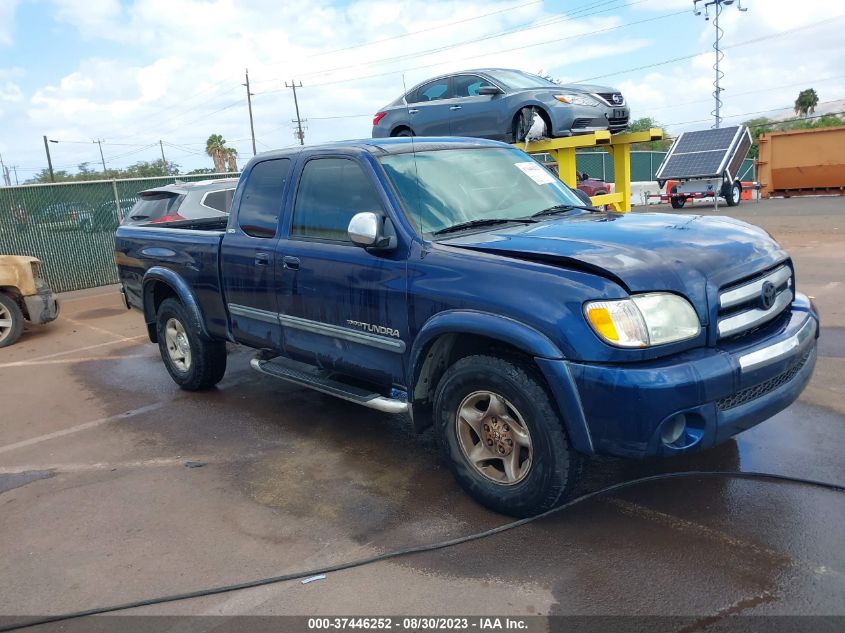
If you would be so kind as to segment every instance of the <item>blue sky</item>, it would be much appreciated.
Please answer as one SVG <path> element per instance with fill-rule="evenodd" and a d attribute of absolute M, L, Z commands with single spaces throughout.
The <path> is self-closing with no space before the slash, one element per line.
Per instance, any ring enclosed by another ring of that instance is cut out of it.
<path fill-rule="evenodd" d="M 249 66 L 253 87 L 258 151 L 294 144 L 292 94 L 283 86 L 285 77 L 303 80 L 300 104 L 309 143 L 370 135 L 370 115 L 402 92 L 402 75 L 409 86 L 437 73 L 481 66 L 504 66 L 547 72 L 567 82 L 599 77 L 593 81 L 621 88 L 637 116 L 654 116 L 672 133 L 708 126 L 713 78 L 711 53 L 663 65 L 666 60 L 707 52 L 712 44 L 713 26 L 691 13 L 692 0 L 509 0 L 351 1 L 189 0 L 0 0 L 0 152 L 7 164 L 18 165 L 21 180 L 45 166 L 42 134 L 61 141 L 52 148 L 55 164 L 73 170 L 79 162 L 98 163 L 99 154 L 91 139 L 102 138 L 109 167 L 158 158 L 158 140 L 163 139 L 168 158 L 186 169 L 211 165 L 202 148 L 209 133 L 222 133 L 246 160 L 252 155 L 242 73 Z M 729 122 L 789 106 L 801 88 L 814 86 L 824 102 L 845 98 L 845 48 L 839 43 L 845 10 L 823 0 L 804 0 L 800 13 L 789 0 L 747 0 L 748 13 L 725 8 L 725 112 Z"/>

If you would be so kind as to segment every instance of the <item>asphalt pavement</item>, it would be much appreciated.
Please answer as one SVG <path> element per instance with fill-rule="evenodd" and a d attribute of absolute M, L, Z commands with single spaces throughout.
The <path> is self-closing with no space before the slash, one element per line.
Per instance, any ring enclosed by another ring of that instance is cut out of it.
<path fill-rule="evenodd" d="M 141 314 L 125 310 L 114 286 L 65 294 L 58 322 L 29 329 L 18 344 L 0 352 L 0 616 L 46 615 L 275 575 L 463 535 L 509 521 L 478 506 L 457 487 L 438 454 L 432 434 L 414 435 L 406 418 L 375 412 L 257 374 L 249 368 L 249 350 L 232 349 L 226 378 L 210 393 L 186 393 L 172 384 L 155 347 L 147 341 Z M 684 630 L 703 630 L 733 615 L 845 615 L 845 496 L 799 485 L 737 480 L 690 479 L 656 482 L 587 503 L 544 520 L 481 541 L 335 573 L 311 583 L 292 582 L 133 610 L 135 614 L 179 615 L 378 614 L 690 616 Z M 639 462 L 600 458 L 588 466 L 578 492 L 657 472 L 688 470 L 757 470 L 845 483 L 845 201 L 845 197 L 761 201 L 718 211 L 765 227 L 794 257 L 798 290 L 814 297 L 823 317 L 819 359 L 811 385 L 791 408 L 719 447 L 685 458 Z M 712 209 L 697 207 L 684 212 L 712 214 Z"/>

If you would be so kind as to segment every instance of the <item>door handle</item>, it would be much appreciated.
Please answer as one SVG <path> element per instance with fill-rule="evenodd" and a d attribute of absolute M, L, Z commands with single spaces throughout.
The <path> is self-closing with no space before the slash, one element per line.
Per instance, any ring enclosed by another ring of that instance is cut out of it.
<path fill-rule="evenodd" d="M 300 266 L 300 262 L 299 258 L 291 256 L 285 256 L 283 259 L 283 266 L 290 270 L 299 270 Z"/>
<path fill-rule="evenodd" d="M 459 105 L 454 105 L 450 107 L 450 110 L 459 110 L 463 107 Z"/>
<path fill-rule="evenodd" d="M 270 262 L 270 258 L 269 254 L 260 252 L 255 254 L 255 266 L 267 266 Z"/>
<path fill-rule="evenodd" d="M 417 109 L 409 109 L 408 112 L 410 114 L 415 114 L 419 112 L 419 110 Z"/>

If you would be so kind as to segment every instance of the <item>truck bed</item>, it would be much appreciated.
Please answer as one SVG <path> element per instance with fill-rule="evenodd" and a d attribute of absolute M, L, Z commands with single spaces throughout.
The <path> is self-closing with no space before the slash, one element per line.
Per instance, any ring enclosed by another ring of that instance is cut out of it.
<path fill-rule="evenodd" d="M 228 218 L 198 219 L 163 224 L 140 226 L 120 226 L 115 233 L 115 262 L 130 306 L 143 310 L 143 280 L 146 273 L 154 267 L 161 276 L 167 276 L 169 271 L 175 273 L 193 289 L 210 333 L 225 337 L 228 329 L 228 320 L 225 308 L 220 272 L 220 248 Z"/>

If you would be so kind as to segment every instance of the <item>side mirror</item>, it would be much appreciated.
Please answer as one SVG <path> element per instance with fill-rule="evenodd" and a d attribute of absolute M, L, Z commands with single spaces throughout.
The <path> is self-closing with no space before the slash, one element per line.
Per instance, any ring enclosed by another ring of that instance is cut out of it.
<path fill-rule="evenodd" d="M 353 216 L 350 221 L 347 230 L 349 238 L 354 244 L 369 250 L 391 250 L 396 247 L 397 241 L 395 230 L 389 218 L 378 213 L 372 212 L 361 212 Z"/>
<path fill-rule="evenodd" d="M 495 86 L 491 85 L 484 85 L 479 87 L 477 91 L 477 95 L 488 95 L 493 96 L 502 93 L 502 90 Z"/>

